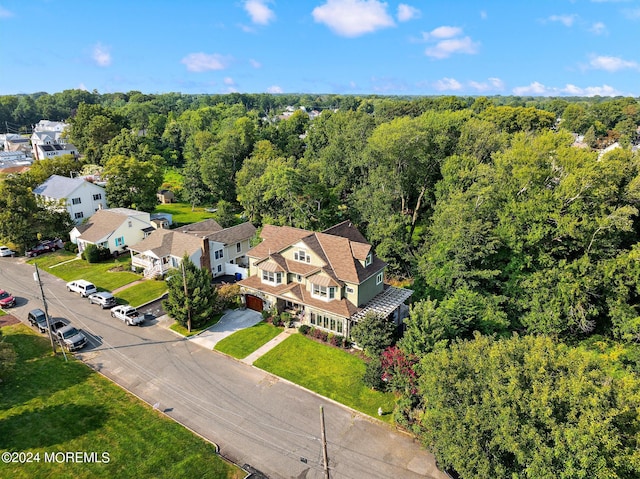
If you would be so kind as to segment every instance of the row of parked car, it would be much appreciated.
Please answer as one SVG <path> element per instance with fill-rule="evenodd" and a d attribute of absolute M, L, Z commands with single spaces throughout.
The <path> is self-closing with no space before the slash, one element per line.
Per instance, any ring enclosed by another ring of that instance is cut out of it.
<path fill-rule="evenodd" d="M 41 241 L 36 245 L 30 249 L 25 252 L 25 256 L 30 257 L 35 257 L 45 253 L 58 250 L 64 248 L 64 242 L 60 239 L 55 239 L 51 240 L 45 240 Z M 16 256 L 17 253 L 6 246 L 0 246 L 0 257 L 11 257 Z"/>
<path fill-rule="evenodd" d="M 86 297 L 91 304 L 97 304 L 103 309 L 110 309 L 112 317 L 118 318 L 128 325 L 141 325 L 144 321 L 145 317 L 138 312 L 136 308 L 128 305 L 117 305 L 116 298 L 109 292 L 98 292 L 96 286 L 85 280 L 76 280 L 66 284 L 67 291 L 79 293 L 81 297 Z M 68 320 L 59 318 L 47 320 L 45 312 L 40 308 L 29 311 L 28 320 L 30 324 L 44 334 L 48 334 L 50 328 L 53 336 L 69 351 L 76 351 L 84 347 L 88 342 L 87 338 L 82 331 L 71 325 Z M 15 306 L 15 298 L 5 291 L 0 290 L 0 308 Z"/>

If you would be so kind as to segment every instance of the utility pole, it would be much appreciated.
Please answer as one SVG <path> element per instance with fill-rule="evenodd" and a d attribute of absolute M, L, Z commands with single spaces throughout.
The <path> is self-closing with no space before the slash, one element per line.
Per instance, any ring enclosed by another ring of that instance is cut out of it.
<path fill-rule="evenodd" d="M 182 261 L 181 264 L 182 273 L 183 277 L 183 281 L 184 291 L 187 309 L 188 317 L 187 327 L 189 334 L 191 331 L 191 310 L 189 302 L 188 294 L 188 290 L 187 286 L 185 269 L 184 265 L 184 261 Z"/>
<path fill-rule="evenodd" d="M 56 355 L 55 343 L 53 339 L 53 334 L 52 334 L 50 317 L 48 313 L 48 309 L 46 300 L 37 264 L 35 264 L 34 280 L 38 282 L 42 298 L 47 326 L 49 336 L 54 356 Z"/>
<path fill-rule="evenodd" d="M 321 431 L 322 445 L 323 459 L 324 471 L 325 479 L 330 479 L 329 473 L 328 462 L 327 448 L 325 427 L 323 406 L 320 404 L 320 411 Z"/>

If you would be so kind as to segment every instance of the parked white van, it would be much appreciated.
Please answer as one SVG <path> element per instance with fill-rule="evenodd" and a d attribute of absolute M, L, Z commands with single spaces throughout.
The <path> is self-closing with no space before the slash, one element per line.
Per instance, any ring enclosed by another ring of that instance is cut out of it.
<path fill-rule="evenodd" d="M 79 293 L 83 297 L 88 297 L 89 295 L 97 292 L 97 288 L 94 284 L 82 279 L 78 280 L 72 281 L 66 284 L 66 287 L 68 291 Z"/>

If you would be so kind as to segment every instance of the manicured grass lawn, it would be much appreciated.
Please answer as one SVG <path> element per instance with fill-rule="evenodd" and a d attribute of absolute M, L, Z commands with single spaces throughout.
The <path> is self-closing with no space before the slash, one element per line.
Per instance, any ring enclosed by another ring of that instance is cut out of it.
<path fill-rule="evenodd" d="M 183 327 L 177 322 L 170 326 L 170 329 L 186 337 L 194 336 L 195 335 L 214 325 L 219 321 L 223 314 L 224 313 L 220 313 L 215 315 L 204 325 L 200 328 L 194 329 L 193 327 L 190 333 L 187 330 L 187 328 Z"/>
<path fill-rule="evenodd" d="M 80 259 L 74 259 L 76 255 L 63 251 L 59 251 L 41 256 L 28 261 L 31 264 L 37 263 L 41 269 L 66 281 L 70 281 L 78 279 L 84 279 L 95 284 L 98 289 L 110 291 L 142 278 L 141 276 L 126 270 L 129 263 L 129 257 L 125 256 L 107 262 L 91 264 L 84 260 Z M 115 268 L 121 268 L 126 269 L 123 271 L 109 271 Z"/>
<path fill-rule="evenodd" d="M 17 364 L 4 382 L 0 383 L 0 451 L 40 453 L 40 462 L 8 464 L 0 461 L 0 478 L 166 478 L 190 477 L 218 479 L 240 479 L 246 474 L 216 455 L 215 447 L 201 439 L 74 359 L 66 363 L 61 356 L 52 357 L 47 340 L 37 335 L 24 325 L 2 327 L 6 340 L 14 345 L 18 356 Z M 107 452 L 109 462 L 45 462 L 44 454 L 67 451 L 96 452 L 99 459 Z"/>
<path fill-rule="evenodd" d="M 174 223 L 187 224 L 197 222 L 206 219 L 215 217 L 213 213 L 206 212 L 203 207 L 197 207 L 192 211 L 191 205 L 186 203 L 174 203 L 170 204 L 166 204 L 158 205 L 153 213 L 168 213 L 173 215 L 172 218 Z"/>
<path fill-rule="evenodd" d="M 167 290 L 166 282 L 161 280 L 147 280 L 141 283 L 133 285 L 118 293 L 115 296 L 125 302 L 132 306 L 137 307 L 148 302 L 156 299 L 163 295 Z"/>
<path fill-rule="evenodd" d="M 288 338 L 256 361 L 254 365 L 258 367 L 353 408 L 374 417 L 378 417 L 377 411 L 380 406 L 386 414 L 379 419 L 391 422 L 392 418 L 391 412 L 394 407 L 394 394 L 376 392 L 364 385 L 361 379 L 365 371 L 365 364 L 363 360 L 342 350 L 318 343 L 300 334 L 295 334 Z"/>
<path fill-rule="evenodd" d="M 213 349 L 229 355 L 238 359 L 244 358 L 275 337 L 283 331 L 283 328 L 276 327 L 269 323 L 261 322 L 251 327 L 243 329 L 234 333 L 218 342 Z"/>

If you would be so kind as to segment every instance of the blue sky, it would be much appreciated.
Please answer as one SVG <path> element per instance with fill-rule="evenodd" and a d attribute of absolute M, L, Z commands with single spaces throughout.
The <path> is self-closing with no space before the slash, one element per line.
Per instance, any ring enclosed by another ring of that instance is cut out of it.
<path fill-rule="evenodd" d="M 640 0 L 401 0 L 176 0 L 0 0 L 0 95 L 81 88 L 105 93 L 137 90 L 147 93 L 181 92 L 186 93 L 312 93 L 414 95 L 513 95 L 558 96 L 567 95 L 640 96 Z"/>

